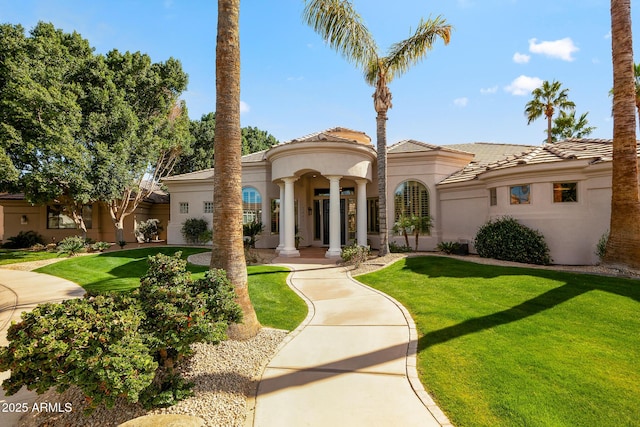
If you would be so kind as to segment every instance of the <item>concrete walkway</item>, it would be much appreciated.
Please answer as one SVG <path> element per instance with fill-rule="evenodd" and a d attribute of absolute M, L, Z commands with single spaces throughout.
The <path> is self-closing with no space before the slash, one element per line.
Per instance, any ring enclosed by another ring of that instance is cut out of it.
<path fill-rule="evenodd" d="M 0 345 L 5 347 L 8 343 L 6 337 L 7 331 L 13 321 L 20 321 L 21 312 L 32 310 L 38 304 L 48 302 L 58 302 L 72 298 L 81 297 L 86 292 L 83 288 L 70 281 L 52 276 L 28 271 L 22 271 L 0 268 Z M 4 396 L 4 390 L 0 388 L 0 406 L 10 409 L 13 405 L 9 406 L 10 403 L 28 404 L 29 408 L 35 399 L 36 394 L 27 390 L 23 387 L 19 392 L 11 396 Z M 0 416 L 0 426 L 15 426 L 22 413 L 12 411 L 1 411 Z M 10 371 L 0 373 L 0 383 L 10 376 Z"/>
<path fill-rule="evenodd" d="M 417 377 L 415 366 L 417 336 L 412 319 L 401 305 L 387 296 L 361 284 L 350 277 L 344 268 L 335 266 L 335 262 L 318 259 L 288 259 L 278 258 L 272 261 L 295 270 L 290 277 L 290 284 L 307 302 L 310 310 L 306 320 L 283 344 L 280 350 L 267 366 L 258 387 L 253 422 L 254 427 L 313 426 L 449 426 L 450 422 L 426 393 Z"/>

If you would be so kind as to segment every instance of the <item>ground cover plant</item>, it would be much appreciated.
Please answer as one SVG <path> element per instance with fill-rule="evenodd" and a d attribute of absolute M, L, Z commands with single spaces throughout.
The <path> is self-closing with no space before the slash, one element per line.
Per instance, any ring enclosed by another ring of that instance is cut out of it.
<path fill-rule="evenodd" d="M 108 252 L 101 254 L 91 255 L 69 259 L 37 269 L 37 272 L 49 274 L 71 280 L 91 292 L 131 292 L 140 285 L 140 278 L 146 273 L 148 256 L 159 254 L 171 255 L 181 250 L 183 260 L 192 254 L 210 251 L 210 249 L 189 247 L 158 247 Z M 262 325 L 279 329 L 292 330 L 307 316 L 307 306 L 286 284 L 288 270 L 282 267 L 268 266 L 248 266 L 248 276 L 250 297 L 255 308 L 259 320 Z M 209 267 L 188 264 L 187 269 L 196 279 L 204 276 Z"/>
<path fill-rule="evenodd" d="M 60 257 L 63 256 L 55 252 L 23 250 L 22 250 L 0 249 L 0 265 L 7 265 L 16 263 L 36 261 Z"/>
<path fill-rule="evenodd" d="M 456 426 L 563 426 L 636 425 L 639 415 L 637 403 L 640 399 L 640 319 L 640 282 L 636 280 L 535 269 L 488 266 L 441 257 L 418 257 L 404 259 L 383 270 L 360 276 L 359 280 L 396 298 L 410 311 L 419 331 L 418 370 L 421 381 Z"/>

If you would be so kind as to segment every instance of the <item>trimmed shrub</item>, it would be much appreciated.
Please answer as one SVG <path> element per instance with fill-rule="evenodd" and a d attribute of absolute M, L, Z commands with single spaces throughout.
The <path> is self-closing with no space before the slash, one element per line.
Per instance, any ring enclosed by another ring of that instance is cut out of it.
<path fill-rule="evenodd" d="M 188 218 L 182 225 L 181 231 L 184 238 L 187 243 L 192 244 L 206 243 L 209 240 L 202 240 L 207 237 L 205 233 L 209 232 L 207 220 L 199 218 Z"/>
<path fill-rule="evenodd" d="M 37 244 L 45 245 L 44 237 L 35 231 L 30 230 L 28 231 L 21 231 L 15 236 L 7 238 L 8 241 L 2 245 L 3 248 L 12 249 L 17 249 L 30 248 Z"/>
<path fill-rule="evenodd" d="M 73 256 L 81 252 L 84 252 L 86 249 L 85 239 L 80 236 L 70 236 L 65 238 L 58 244 L 57 251 L 58 253 L 65 254 L 69 256 Z"/>
<path fill-rule="evenodd" d="M 248 239 L 245 239 L 245 246 L 248 246 L 250 248 L 255 248 L 255 244 L 257 240 L 257 236 L 264 231 L 264 224 L 261 222 L 250 222 L 243 225 L 243 236 L 248 237 Z"/>
<path fill-rule="evenodd" d="M 139 223 L 136 230 L 136 235 L 142 240 L 146 243 L 151 242 L 159 233 L 163 228 L 160 224 L 160 219 L 149 219 Z"/>
<path fill-rule="evenodd" d="M 361 246 L 354 242 L 353 244 L 346 246 L 342 249 L 341 256 L 342 259 L 345 264 L 353 264 L 357 268 L 359 265 L 367 260 L 370 253 L 370 249 L 369 246 Z"/>
<path fill-rule="evenodd" d="M 135 299 L 121 294 L 117 295 L 102 295 L 68 300 L 58 304 L 48 303 L 37 306 L 33 311 L 22 313 L 22 321 L 10 327 L 7 336 L 9 345 L 0 349 L 0 371 L 11 370 L 11 376 L 2 383 L 8 395 L 14 394 L 24 385 L 40 394 L 55 386 L 58 392 L 63 392 L 72 385 L 78 386 L 84 393 L 91 409 L 100 404 L 112 407 L 118 397 L 122 396 L 131 402 L 137 402 L 141 392 L 152 383 L 157 365 L 144 342 L 140 329 L 144 318 Z"/>
<path fill-rule="evenodd" d="M 490 221 L 481 226 L 475 238 L 475 247 L 478 253 L 482 257 L 533 264 L 547 265 L 551 263 L 548 247 L 543 236 L 539 231 L 531 229 L 519 223 L 514 218 L 504 217 L 494 221 Z"/>

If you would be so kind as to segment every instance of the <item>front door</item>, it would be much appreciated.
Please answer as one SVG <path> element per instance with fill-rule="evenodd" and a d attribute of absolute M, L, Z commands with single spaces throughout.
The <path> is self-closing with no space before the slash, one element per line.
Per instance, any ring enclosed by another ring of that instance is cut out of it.
<path fill-rule="evenodd" d="M 330 200 L 328 199 L 321 200 L 322 206 L 322 241 L 323 245 L 329 245 L 330 221 Z M 345 231 L 346 227 L 346 217 L 345 213 L 346 205 L 346 199 L 340 199 L 340 218 L 341 226 L 340 224 L 341 235 L 340 240 L 342 245 L 346 245 L 346 235 Z"/>

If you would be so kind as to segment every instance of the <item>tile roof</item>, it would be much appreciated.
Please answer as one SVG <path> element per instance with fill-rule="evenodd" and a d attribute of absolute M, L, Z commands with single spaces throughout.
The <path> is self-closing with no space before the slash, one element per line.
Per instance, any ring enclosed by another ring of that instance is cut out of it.
<path fill-rule="evenodd" d="M 371 145 L 371 138 L 363 132 L 343 127 L 335 127 L 310 134 L 281 143 L 280 145 L 303 142 L 317 142 L 326 141 L 349 142 L 353 143 L 353 142 L 366 145 Z"/>
<path fill-rule="evenodd" d="M 388 147 L 387 152 L 389 154 L 401 153 L 422 152 L 437 151 L 460 152 L 465 152 L 450 146 L 438 146 L 423 142 L 411 139 L 401 141 Z"/>
<path fill-rule="evenodd" d="M 162 180 L 164 182 L 168 181 L 193 180 L 201 180 L 212 179 L 214 172 L 214 168 L 210 168 L 201 170 L 167 177 Z M 266 159 L 266 153 L 268 149 L 252 153 L 242 156 L 242 163 L 255 163 L 263 161 Z"/>
<path fill-rule="evenodd" d="M 592 164 L 601 162 L 612 161 L 612 140 L 604 139 L 583 139 L 571 138 L 550 144 L 545 144 L 541 146 L 531 147 L 526 151 L 520 154 L 513 154 L 504 156 L 496 161 L 485 164 L 472 162 L 468 166 L 444 179 L 438 184 L 446 184 L 473 180 L 483 173 L 490 171 L 505 169 L 517 166 L 549 163 L 577 159 L 590 159 Z M 640 145 L 637 151 L 640 157 Z"/>
<path fill-rule="evenodd" d="M 444 147 L 450 148 L 471 153 L 475 155 L 473 162 L 479 164 L 489 164 L 509 155 L 518 155 L 535 147 L 528 145 L 509 144 L 497 143 L 477 142 L 475 143 L 457 144 L 445 145 Z"/>

